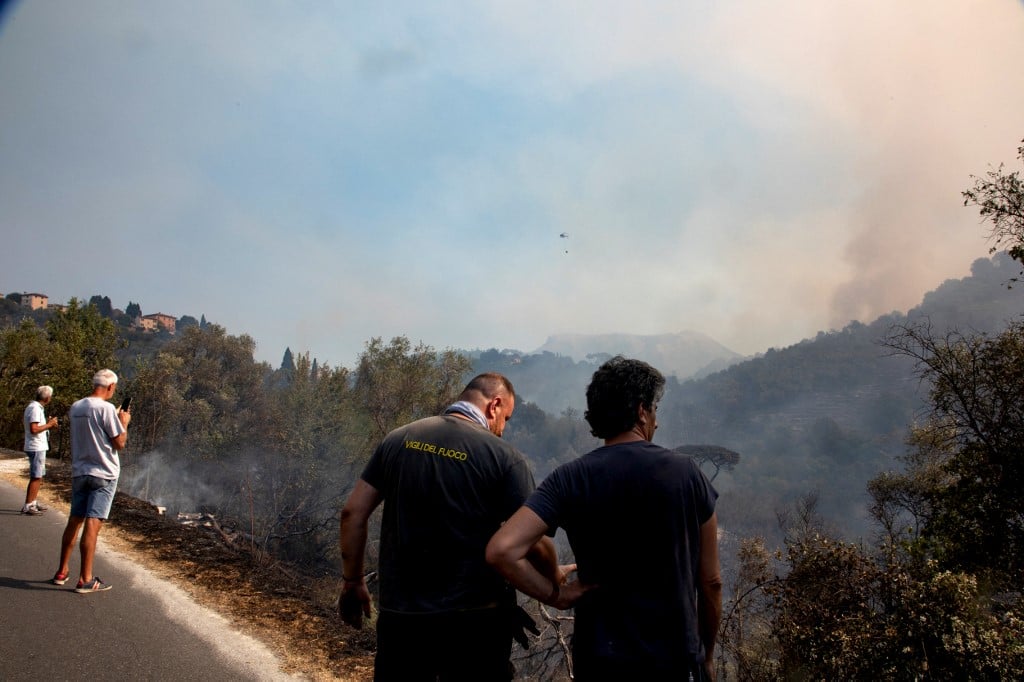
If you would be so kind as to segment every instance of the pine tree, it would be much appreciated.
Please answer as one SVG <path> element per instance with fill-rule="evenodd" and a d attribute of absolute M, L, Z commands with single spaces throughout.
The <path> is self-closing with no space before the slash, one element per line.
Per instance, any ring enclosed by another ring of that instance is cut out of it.
<path fill-rule="evenodd" d="M 282 361 L 280 369 L 291 372 L 295 371 L 295 365 L 292 353 L 290 350 L 290 347 L 286 347 Z"/>

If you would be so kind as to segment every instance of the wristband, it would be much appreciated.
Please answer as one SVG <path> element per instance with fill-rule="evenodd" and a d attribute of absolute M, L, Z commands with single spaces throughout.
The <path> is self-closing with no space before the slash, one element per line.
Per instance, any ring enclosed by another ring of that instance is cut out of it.
<path fill-rule="evenodd" d="M 347 583 L 360 583 L 362 582 L 362 578 L 356 579 L 350 579 L 344 576 L 344 573 L 343 575 L 343 581 Z"/>

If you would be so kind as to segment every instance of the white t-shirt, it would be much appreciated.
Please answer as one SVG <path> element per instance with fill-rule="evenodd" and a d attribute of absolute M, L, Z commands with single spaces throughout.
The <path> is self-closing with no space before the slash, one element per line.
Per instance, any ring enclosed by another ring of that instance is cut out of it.
<path fill-rule="evenodd" d="M 112 404 L 98 397 L 89 396 L 73 403 L 69 411 L 69 420 L 71 425 L 72 477 L 87 475 L 105 479 L 115 479 L 119 477 L 120 466 L 118 452 L 114 449 L 111 441 L 125 431 L 117 416 L 117 412 Z"/>
<path fill-rule="evenodd" d="M 31 430 L 31 425 L 36 423 L 45 425 L 47 420 L 45 415 L 43 406 L 37 401 L 34 400 L 29 403 L 24 412 L 24 431 L 25 429 L 24 450 L 28 452 L 48 451 L 48 430 L 33 434 Z"/>

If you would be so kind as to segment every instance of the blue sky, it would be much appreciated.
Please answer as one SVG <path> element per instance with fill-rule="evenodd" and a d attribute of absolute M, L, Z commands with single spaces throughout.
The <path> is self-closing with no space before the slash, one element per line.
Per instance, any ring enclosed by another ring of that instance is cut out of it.
<path fill-rule="evenodd" d="M 120 309 L 135 300 L 145 312 L 200 316 L 256 338 L 258 359 L 278 364 L 286 346 L 333 365 L 351 366 L 369 338 L 402 335 L 435 347 L 536 349 L 553 333 L 701 331 L 742 354 L 785 346 L 828 329 L 912 306 L 946 278 L 967 276 L 972 260 L 987 254 L 986 229 L 959 194 L 992 165 L 1012 164 L 1024 130 L 1024 4 L 1018 0 L 825 3 L 804 0 L 685 2 L 142 2 L 9 2 L 0 19 L 0 291 L 44 292 L 57 302 L 104 293 Z"/>

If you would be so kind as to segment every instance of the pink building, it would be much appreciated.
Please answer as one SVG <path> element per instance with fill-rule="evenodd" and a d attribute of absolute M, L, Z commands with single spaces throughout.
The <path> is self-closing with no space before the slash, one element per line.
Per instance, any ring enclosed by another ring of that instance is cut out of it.
<path fill-rule="evenodd" d="M 142 316 L 139 323 L 142 328 L 146 330 L 155 331 L 161 328 L 173 334 L 176 326 L 176 319 L 172 316 L 161 313 Z"/>

